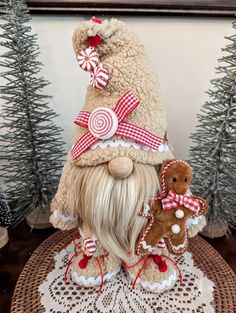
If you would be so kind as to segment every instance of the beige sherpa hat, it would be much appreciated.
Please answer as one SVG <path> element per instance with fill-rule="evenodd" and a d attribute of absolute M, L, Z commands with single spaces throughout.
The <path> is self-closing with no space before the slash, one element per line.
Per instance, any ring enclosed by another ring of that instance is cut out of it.
<path fill-rule="evenodd" d="M 87 71 L 91 78 L 91 83 L 88 87 L 84 106 L 76 121 L 76 130 L 73 145 L 70 156 L 72 162 L 79 166 L 92 166 L 107 162 L 117 157 L 125 156 L 136 162 L 154 165 L 160 164 L 163 160 L 173 158 L 166 139 L 167 128 L 166 115 L 159 96 L 157 81 L 149 63 L 143 46 L 134 34 L 128 31 L 124 23 L 116 19 L 101 21 L 95 18 L 80 25 L 73 34 L 73 47 L 81 68 Z M 98 79 L 93 80 L 99 71 Z M 125 112 L 122 120 L 120 116 Z"/>

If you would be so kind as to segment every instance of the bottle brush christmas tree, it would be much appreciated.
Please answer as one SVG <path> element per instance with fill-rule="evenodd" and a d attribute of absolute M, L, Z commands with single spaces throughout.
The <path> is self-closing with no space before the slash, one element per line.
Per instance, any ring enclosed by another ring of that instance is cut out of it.
<path fill-rule="evenodd" d="M 4 247 L 7 244 L 8 240 L 8 231 L 6 227 L 12 224 L 12 213 L 7 200 L 5 193 L 0 189 L 0 248 Z"/>
<path fill-rule="evenodd" d="M 217 77 L 211 81 L 211 89 L 207 92 L 209 96 L 209 100 L 205 102 L 198 117 L 198 124 L 195 132 L 191 137 L 193 144 L 190 150 L 190 162 L 195 171 L 195 178 L 193 184 L 193 192 L 205 198 L 209 204 L 209 209 L 207 217 L 208 225 L 207 232 L 210 237 L 216 237 L 226 233 L 231 227 L 235 227 L 236 223 L 236 185 L 235 181 L 236 173 L 236 74 L 236 34 L 225 38 L 229 41 L 223 51 L 224 56 L 218 60 L 219 64 L 216 69 L 217 73 Z M 236 29 L 235 21 L 232 28 Z"/>
<path fill-rule="evenodd" d="M 12 221 L 12 213 L 7 200 L 6 195 L 2 192 L 4 191 L 0 190 L 0 227 L 6 227 L 10 225 L 11 225 Z"/>
<path fill-rule="evenodd" d="M 16 206 L 14 210 L 14 223 L 17 223 L 27 216 L 33 209 L 38 208 L 44 212 L 55 192 L 58 182 L 58 172 L 61 168 L 61 162 L 64 154 L 63 143 L 61 139 L 61 129 L 54 124 L 55 112 L 49 107 L 47 102 L 50 97 L 44 94 L 44 88 L 50 83 L 40 76 L 42 65 L 38 59 L 39 49 L 37 42 L 37 36 L 33 34 L 29 23 L 31 18 L 24 0 L 2 0 L 0 5 L 1 17 L 0 44 L 4 51 L 0 64 L 2 68 L 1 77 L 5 83 L 1 86 L 0 95 L 4 102 L 1 109 L 0 148 L 0 158 L 1 164 L 0 173 L 7 187 L 6 191 L 10 196 L 12 200 L 16 200 Z"/>

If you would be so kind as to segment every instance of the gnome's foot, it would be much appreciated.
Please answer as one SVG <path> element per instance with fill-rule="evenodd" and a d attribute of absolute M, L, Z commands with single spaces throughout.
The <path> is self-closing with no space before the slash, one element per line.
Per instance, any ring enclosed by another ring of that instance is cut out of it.
<path fill-rule="evenodd" d="M 114 278 L 117 273 L 119 272 L 120 268 L 120 261 L 112 257 L 107 253 L 97 256 L 96 255 L 92 256 L 88 256 L 84 254 L 80 254 L 73 259 L 71 270 L 72 280 L 76 283 L 81 286 L 88 287 L 95 287 L 100 286 L 100 290 L 104 282 L 109 281 Z"/>
<path fill-rule="evenodd" d="M 157 255 L 153 256 L 147 256 L 141 258 L 137 256 L 133 258 L 132 263 L 138 265 L 125 267 L 128 272 L 134 287 L 140 285 L 146 290 L 150 291 L 154 293 L 161 293 L 172 288 L 175 284 L 178 279 L 178 272 L 177 268 L 173 263 L 173 262 L 166 258 Z M 140 259 L 141 262 L 137 263 Z"/>

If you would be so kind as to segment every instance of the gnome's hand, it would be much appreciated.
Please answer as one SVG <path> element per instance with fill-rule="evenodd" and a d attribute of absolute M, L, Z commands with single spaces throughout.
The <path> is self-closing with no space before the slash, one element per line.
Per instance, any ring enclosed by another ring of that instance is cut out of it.
<path fill-rule="evenodd" d="M 186 227 L 188 231 L 188 235 L 190 238 L 194 237 L 200 232 L 201 232 L 206 225 L 206 217 L 203 215 L 201 214 L 206 214 L 208 207 L 208 203 L 202 198 L 198 196 L 193 196 L 194 198 L 199 200 L 201 205 L 200 214 L 199 216 L 192 218 L 190 218 L 187 220 Z"/>
<path fill-rule="evenodd" d="M 63 169 L 58 188 L 57 192 L 54 198 L 51 203 L 51 209 L 52 213 L 50 219 L 50 221 L 56 229 L 57 228 L 64 230 L 69 230 L 74 228 L 78 226 L 78 221 L 76 217 L 70 215 L 70 213 L 66 206 L 67 193 L 68 187 L 68 179 L 70 172 L 74 165 L 69 161 L 66 161 L 66 162 Z"/>
<path fill-rule="evenodd" d="M 206 225 L 206 217 L 204 215 L 200 215 L 200 216 L 193 218 L 189 218 L 191 219 L 187 220 L 186 227 L 188 231 L 188 235 L 190 238 L 194 237 L 200 232 L 201 232 Z"/>

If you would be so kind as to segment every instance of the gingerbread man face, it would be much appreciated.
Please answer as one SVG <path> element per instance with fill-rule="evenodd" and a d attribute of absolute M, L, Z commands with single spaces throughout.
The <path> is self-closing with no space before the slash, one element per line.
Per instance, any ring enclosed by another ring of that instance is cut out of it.
<path fill-rule="evenodd" d="M 160 196 L 153 201 L 150 202 L 150 210 L 141 215 L 148 217 L 150 219 L 149 223 L 140 240 L 137 247 L 137 253 L 141 255 L 149 254 L 153 254 L 157 245 L 160 240 L 164 240 L 170 253 L 179 255 L 185 252 L 188 246 L 188 236 L 186 226 L 186 222 L 190 217 L 194 217 L 206 213 L 207 205 L 206 201 L 199 197 L 185 195 L 189 188 L 193 177 L 191 168 L 189 166 L 186 162 L 179 160 L 172 160 L 164 163 L 161 169 L 160 174 L 162 186 L 162 192 Z"/>
<path fill-rule="evenodd" d="M 177 194 L 183 195 L 184 194 L 188 191 L 189 187 L 192 183 L 193 175 L 191 167 L 185 162 L 179 162 L 173 163 L 173 160 L 169 160 L 164 162 L 163 163 L 163 164 L 160 171 L 161 175 L 160 176 L 162 184 L 162 192 L 173 190 Z"/>

